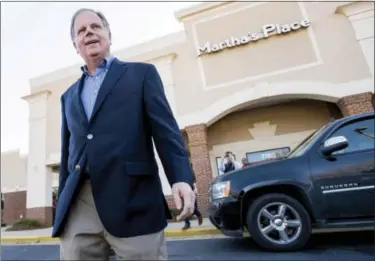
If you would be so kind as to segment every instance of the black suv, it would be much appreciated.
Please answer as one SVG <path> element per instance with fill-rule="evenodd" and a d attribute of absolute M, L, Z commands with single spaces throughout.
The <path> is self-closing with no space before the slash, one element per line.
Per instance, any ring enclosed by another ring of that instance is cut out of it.
<path fill-rule="evenodd" d="M 227 236 L 242 237 L 245 229 L 259 245 L 269 250 L 280 251 L 294 251 L 304 247 L 309 239 L 312 228 L 333 228 L 374 227 L 375 172 L 374 161 L 374 113 L 366 113 L 334 120 L 313 133 L 304 140 L 291 152 L 287 156 L 272 160 L 255 163 L 246 168 L 228 173 L 217 177 L 210 183 L 210 222 Z"/>

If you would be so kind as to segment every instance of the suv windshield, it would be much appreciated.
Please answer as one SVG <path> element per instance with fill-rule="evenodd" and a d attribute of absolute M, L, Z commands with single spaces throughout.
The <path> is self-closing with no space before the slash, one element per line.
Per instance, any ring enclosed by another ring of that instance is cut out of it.
<path fill-rule="evenodd" d="M 311 134 L 307 137 L 293 150 L 288 154 L 287 158 L 291 158 L 300 156 L 302 155 L 309 149 L 316 137 L 320 135 L 330 124 L 330 123 L 325 125 L 316 131 Z"/>

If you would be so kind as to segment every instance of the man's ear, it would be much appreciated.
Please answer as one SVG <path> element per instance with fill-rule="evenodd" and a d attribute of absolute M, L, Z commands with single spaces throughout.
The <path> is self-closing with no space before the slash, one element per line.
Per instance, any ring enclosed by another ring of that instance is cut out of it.
<path fill-rule="evenodd" d="M 76 45 L 74 41 L 73 40 L 73 45 L 76 50 L 77 54 L 79 54 L 79 52 Z"/>

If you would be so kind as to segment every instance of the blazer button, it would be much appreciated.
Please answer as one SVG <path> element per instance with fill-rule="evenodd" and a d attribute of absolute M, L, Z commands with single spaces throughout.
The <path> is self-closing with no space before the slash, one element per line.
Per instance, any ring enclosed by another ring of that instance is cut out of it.
<path fill-rule="evenodd" d="M 80 165 L 76 165 L 75 168 L 76 171 L 80 171 L 81 168 Z"/>
<path fill-rule="evenodd" d="M 87 137 L 87 139 L 91 140 L 93 137 L 93 135 L 92 134 L 88 134 Z"/>

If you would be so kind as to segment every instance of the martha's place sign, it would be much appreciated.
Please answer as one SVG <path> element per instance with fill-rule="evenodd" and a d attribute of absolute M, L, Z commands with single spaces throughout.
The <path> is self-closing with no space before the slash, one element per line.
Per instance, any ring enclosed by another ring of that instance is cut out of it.
<path fill-rule="evenodd" d="M 231 48 L 247 44 L 251 42 L 255 42 L 261 39 L 265 39 L 271 37 L 269 36 L 286 34 L 291 32 L 300 30 L 306 28 L 310 26 L 310 21 L 303 20 L 299 22 L 295 22 L 288 24 L 269 24 L 262 26 L 261 31 L 253 33 L 249 32 L 248 34 L 238 37 L 232 37 L 223 41 L 219 43 L 213 43 L 207 42 L 202 46 L 198 46 L 198 56 L 205 55 L 203 54 L 208 54 L 221 51 L 228 48 Z"/>

